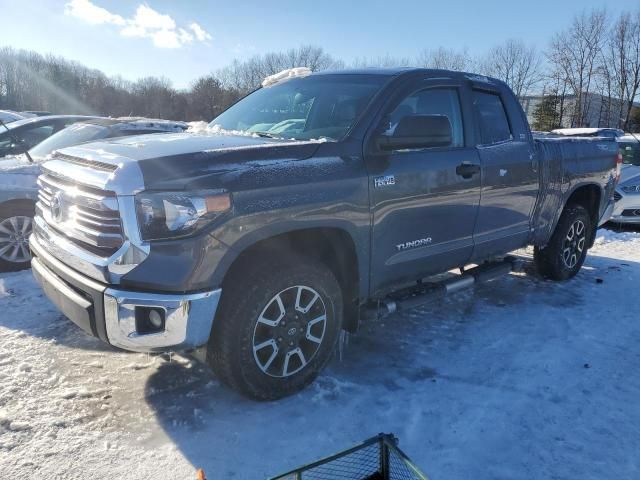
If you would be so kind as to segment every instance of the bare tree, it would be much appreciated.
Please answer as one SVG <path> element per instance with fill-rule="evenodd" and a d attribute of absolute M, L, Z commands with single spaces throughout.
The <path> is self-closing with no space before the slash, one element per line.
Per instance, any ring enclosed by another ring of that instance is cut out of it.
<path fill-rule="evenodd" d="M 417 65 L 426 68 L 444 69 L 449 70 L 460 71 L 471 70 L 473 66 L 473 62 L 466 48 L 460 51 L 443 47 L 430 50 L 425 49 L 420 52 L 416 59 Z"/>
<path fill-rule="evenodd" d="M 510 39 L 501 44 L 492 48 L 480 63 L 480 70 L 485 74 L 503 80 L 514 92 L 519 99 L 528 94 L 532 88 L 542 80 L 541 69 L 541 58 L 535 47 L 529 47 L 522 40 Z"/>
<path fill-rule="evenodd" d="M 593 89 L 601 55 L 606 37 L 607 21 L 606 10 L 593 10 L 588 13 L 584 12 L 574 17 L 571 26 L 566 30 L 554 36 L 548 56 L 549 62 L 556 68 L 563 72 L 575 98 L 575 104 L 572 122 L 573 126 L 586 126 L 589 117 L 590 95 Z"/>
<path fill-rule="evenodd" d="M 372 67 L 386 68 L 405 67 L 410 65 L 411 63 L 408 57 L 397 57 L 387 53 L 387 54 L 376 57 L 359 57 L 354 59 L 351 63 L 351 67 L 356 68 L 374 68 Z"/>
<path fill-rule="evenodd" d="M 640 87 L 640 9 L 633 14 L 626 12 L 622 12 L 611 28 L 604 57 L 604 62 L 610 70 L 610 82 L 612 86 L 614 96 L 619 99 L 616 111 L 616 125 L 628 130 L 633 102 L 637 95 Z"/>
<path fill-rule="evenodd" d="M 288 68 L 299 67 L 307 67 L 314 71 L 336 68 L 340 68 L 344 65 L 335 59 L 320 47 L 305 45 L 283 52 L 274 52 L 254 56 L 244 61 L 234 60 L 231 65 L 217 72 L 218 76 L 225 87 L 243 92 L 251 91 L 259 86 L 264 78 Z"/>

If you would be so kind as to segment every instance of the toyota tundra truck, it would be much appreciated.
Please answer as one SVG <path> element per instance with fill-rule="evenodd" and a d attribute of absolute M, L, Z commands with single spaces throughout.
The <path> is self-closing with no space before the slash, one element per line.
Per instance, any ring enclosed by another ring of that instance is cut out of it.
<path fill-rule="evenodd" d="M 80 328 L 117 348 L 142 352 L 198 350 L 223 383 L 252 398 L 264 400 L 287 396 L 310 384 L 330 358 L 343 331 L 354 332 L 366 317 L 412 306 L 510 271 L 517 262 L 508 252 L 531 245 L 540 276 L 566 281 L 578 273 L 594 240 L 597 227 L 610 217 L 621 161 L 614 138 L 534 138 L 517 98 L 503 81 L 472 74 L 428 69 L 375 69 L 314 73 L 298 68 L 267 83 L 223 112 L 203 131 L 113 139 L 62 149 L 43 165 L 31 247 L 33 273 L 51 301 Z"/>

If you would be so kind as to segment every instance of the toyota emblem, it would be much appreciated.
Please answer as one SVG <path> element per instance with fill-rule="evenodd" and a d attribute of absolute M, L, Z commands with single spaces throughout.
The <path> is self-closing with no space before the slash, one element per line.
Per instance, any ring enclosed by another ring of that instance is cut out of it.
<path fill-rule="evenodd" d="M 62 219 L 63 215 L 63 192 L 59 191 L 53 195 L 50 205 L 50 211 L 52 219 L 59 223 Z"/>

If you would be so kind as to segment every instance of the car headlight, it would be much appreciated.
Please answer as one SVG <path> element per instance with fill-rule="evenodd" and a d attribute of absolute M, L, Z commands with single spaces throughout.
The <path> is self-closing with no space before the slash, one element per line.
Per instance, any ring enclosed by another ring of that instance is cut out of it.
<path fill-rule="evenodd" d="M 625 193 L 629 193 L 633 194 L 636 193 L 640 193 L 640 184 L 636 185 L 628 185 L 620 187 L 623 192 Z"/>
<path fill-rule="evenodd" d="M 192 234 L 200 229 L 222 214 L 231 209 L 231 198 L 229 193 L 218 190 L 192 193 L 178 192 L 142 192 L 136 196 L 136 209 L 141 235 L 144 240 L 154 240 L 175 238 Z"/>

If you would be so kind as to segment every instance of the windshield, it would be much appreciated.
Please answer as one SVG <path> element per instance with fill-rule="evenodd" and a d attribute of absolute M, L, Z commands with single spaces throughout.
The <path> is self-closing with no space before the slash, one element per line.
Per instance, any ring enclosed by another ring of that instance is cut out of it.
<path fill-rule="evenodd" d="M 108 127 L 90 124 L 76 124 L 66 128 L 59 132 L 51 136 L 34 147 L 29 152 L 33 159 L 41 160 L 54 151 L 59 149 L 89 141 L 103 138 L 108 135 L 109 131 Z"/>
<path fill-rule="evenodd" d="M 619 142 L 620 153 L 622 153 L 623 163 L 638 166 L 640 166 L 640 143 L 636 142 Z"/>
<path fill-rule="evenodd" d="M 212 121 L 208 126 L 213 127 L 217 126 L 225 130 L 267 134 L 271 136 L 304 140 L 325 138 L 331 140 L 341 139 L 349 130 L 373 96 L 378 91 L 385 80 L 384 76 L 340 74 L 336 75 L 321 75 L 293 79 L 260 89 L 249 95 L 231 107 Z"/>

